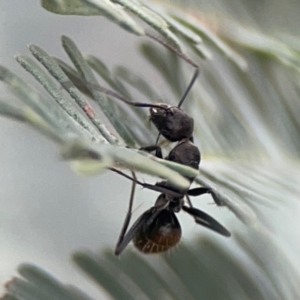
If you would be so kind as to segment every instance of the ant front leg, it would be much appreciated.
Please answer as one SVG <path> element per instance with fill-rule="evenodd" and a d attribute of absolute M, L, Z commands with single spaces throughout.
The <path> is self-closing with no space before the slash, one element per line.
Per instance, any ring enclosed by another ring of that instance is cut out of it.
<path fill-rule="evenodd" d="M 198 188 L 190 189 L 187 193 L 187 195 L 194 196 L 199 196 L 207 193 L 211 195 L 215 203 L 219 206 L 223 206 L 223 202 L 222 201 L 212 189 L 213 188 L 205 187 L 202 187 Z"/>
<path fill-rule="evenodd" d="M 162 150 L 160 146 L 156 145 L 153 145 L 149 146 L 143 147 L 138 150 L 140 150 L 148 152 L 152 152 L 155 151 L 155 156 L 162 159 L 163 158 L 162 154 Z"/>

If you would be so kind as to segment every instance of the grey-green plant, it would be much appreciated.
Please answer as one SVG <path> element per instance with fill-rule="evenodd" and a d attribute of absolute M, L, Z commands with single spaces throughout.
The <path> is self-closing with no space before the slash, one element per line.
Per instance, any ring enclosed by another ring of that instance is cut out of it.
<path fill-rule="evenodd" d="M 221 199 L 232 218 L 232 238 L 226 242 L 204 233 L 192 243 L 182 245 L 171 253 L 161 254 L 158 265 L 151 264 L 151 259 L 131 250 L 126 251 L 120 260 L 113 257 L 111 248 L 103 253 L 88 250 L 74 253 L 72 257 L 79 269 L 105 290 L 114 299 L 252 299 L 299 300 L 300 262 L 298 257 L 299 241 L 287 239 L 277 228 L 284 223 L 296 240 L 297 228 L 292 225 L 297 218 L 293 213 L 298 204 L 299 187 L 300 113 L 299 95 L 300 39 L 281 33 L 272 34 L 250 15 L 247 1 L 241 2 L 229 10 L 232 1 L 214 1 L 213 8 L 218 10 L 218 17 L 212 17 L 205 0 L 202 4 L 203 11 L 176 7 L 172 5 L 152 2 L 142 3 L 137 0 L 110 1 L 82 0 L 41 1 L 43 8 L 55 13 L 73 15 L 101 15 L 133 34 L 145 37 L 150 29 L 177 50 L 187 53 L 200 65 L 201 74 L 183 108 L 195 119 L 195 141 L 205 156 L 196 180 L 200 184 L 211 186 Z M 159 96 L 146 79 L 123 66 L 118 66 L 112 71 L 96 56 L 82 54 L 72 38 L 62 36 L 63 47 L 73 63 L 74 67 L 53 57 L 44 50 L 33 44 L 29 48 L 37 62 L 26 56 L 17 56 L 16 60 L 42 85 L 46 92 L 37 91 L 5 67 L 0 67 L 0 78 L 23 103 L 17 107 L 0 100 L 0 114 L 30 125 L 57 144 L 64 159 L 69 160 L 78 172 L 93 174 L 115 166 L 169 179 L 176 185 L 186 188 L 188 184 L 183 176 L 194 174 L 192 169 L 158 159 L 134 149 L 145 143 L 144 137 L 155 139 L 155 132 L 143 125 L 144 111 L 124 106 L 101 92 L 81 85 L 82 81 L 97 84 L 93 70 L 113 89 L 134 101 L 132 94 L 140 93 L 149 102 L 157 100 Z M 6 293 L 1 299 L 93 299 L 78 288 L 61 282 L 35 265 L 23 264 L 18 269 L 19 275 L 6 285 Z M 140 44 L 140 53 L 161 76 L 176 99 L 180 98 L 191 75 L 191 69 L 175 54 L 150 39 Z M 97 103 L 119 135 L 112 135 L 91 106 L 84 93 Z M 120 114 L 130 111 L 130 118 L 120 123 Z M 48 101 L 49 94 L 54 101 Z M 273 1 L 264 1 L 269 5 Z M 46 67 L 47 73 L 40 66 Z"/>

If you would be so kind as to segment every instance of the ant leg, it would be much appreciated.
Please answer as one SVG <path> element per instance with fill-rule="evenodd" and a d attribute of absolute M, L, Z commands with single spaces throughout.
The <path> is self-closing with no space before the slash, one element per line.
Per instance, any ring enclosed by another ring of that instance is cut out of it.
<path fill-rule="evenodd" d="M 188 194 L 187 193 L 186 198 L 190 208 L 194 209 L 193 205 Z M 202 224 L 202 221 L 197 218 L 197 216 L 192 214 L 196 223 L 201 225 L 206 226 Z M 203 189 L 205 189 L 204 187 Z"/>
<path fill-rule="evenodd" d="M 188 206 L 183 206 L 182 209 L 186 212 L 188 213 L 195 218 L 196 218 L 196 223 L 201 225 L 214 231 L 224 236 L 229 237 L 231 236 L 231 234 L 226 228 L 213 218 L 199 209 L 187 207 Z"/>
<path fill-rule="evenodd" d="M 188 203 L 191 209 L 192 207 L 193 209 L 193 205 L 191 201 L 189 196 L 188 195 L 187 193 L 186 198 Z"/>
<path fill-rule="evenodd" d="M 124 177 L 128 179 L 145 188 L 156 191 L 171 196 L 175 198 L 179 198 L 183 196 L 182 193 L 179 192 L 175 190 L 170 187 L 165 187 L 161 185 L 155 185 L 144 183 L 139 181 L 135 178 L 129 176 L 121 171 L 114 168 L 108 168 L 112 171 L 115 172 Z M 223 202 L 221 200 L 211 188 L 205 187 L 199 187 L 201 188 L 196 188 L 188 190 L 186 196 L 198 196 L 202 195 L 206 193 L 211 194 L 211 195 L 215 202 L 218 206 L 223 206 Z M 191 201 L 189 199 L 188 202 L 191 207 L 192 207 Z"/>
<path fill-rule="evenodd" d="M 155 151 L 155 156 L 162 159 L 163 158 L 162 153 L 161 147 L 157 145 L 150 145 L 152 146 L 148 146 L 140 148 L 139 150 L 142 150 L 147 152 L 151 152 Z"/>
<path fill-rule="evenodd" d="M 169 202 L 168 200 L 166 201 L 162 201 L 158 203 L 157 203 L 151 208 L 142 214 L 136 221 L 129 230 L 123 237 L 117 245 L 115 251 L 115 255 L 120 255 L 126 247 L 135 236 L 138 232 L 143 226 L 149 226 L 153 221 L 161 210 L 165 209 L 168 206 Z"/>
<path fill-rule="evenodd" d="M 120 234 L 116 245 L 116 248 L 117 249 L 123 240 L 127 230 L 132 214 L 132 209 L 133 205 L 136 182 L 133 181 L 132 184 L 131 192 L 130 197 L 128 211 L 125 218 Z M 136 178 L 134 171 L 133 173 L 132 171 L 132 175 L 135 180 Z M 116 250 L 115 249 L 115 254 L 116 252 Z"/>
<path fill-rule="evenodd" d="M 114 168 L 108 168 L 112 171 L 128 179 L 145 188 L 155 191 L 157 191 L 161 193 L 166 194 L 173 197 L 177 198 L 182 197 L 182 194 L 168 187 L 164 187 L 162 186 L 149 184 L 141 182 L 134 178 L 129 176 L 121 171 Z"/>
<path fill-rule="evenodd" d="M 120 255 L 136 234 L 141 228 L 144 224 L 146 224 L 149 219 L 153 214 L 152 210 L 150 209 L 141 215 L 132 226 L 126 234 L 127 235 L 124 235 L 117 245 L 115 249 L 114 253 L 116 256 Z"/>
<path fill-rule="evenodd" d="M 161 135 L 161 133 L 159 133 L 156 140 L 155 144 L 157 145 L 160 137 Z"/>
<path fill-rule="evenodd" d="M 188 195 L 193 196 L 199 196 L 206 193 L 211 193 L 212 191 L 212 189 L 207 187 L 202 187 L 198 188 L 195 188 L 191 189 L 188 191 Z"/>
<path fill-rule="evenodd" d="M 215 203 L 219 206 L 223 206 L 223 202 L 221 200 L 211 188 L 207 187 L 202 187 L 198 188 L 190 189 L 187 193 L 188 195 L 193 196 L 198 196 L 207 193 L 211 195 Z"/>
<path fill-rule="evenodd" d="M 189 196 L 187 195 L 189 194 L 186 194 L 186 198 L 190 208 L 193 208 L 193 205 L 191 201 Z M 194 219 L 197 224 L 197 219 L 194 215 Z"/>

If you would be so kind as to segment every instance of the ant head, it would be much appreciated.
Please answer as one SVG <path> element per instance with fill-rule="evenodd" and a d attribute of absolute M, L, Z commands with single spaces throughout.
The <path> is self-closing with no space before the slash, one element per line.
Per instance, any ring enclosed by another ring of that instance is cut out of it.
<path fill-rule="evenodd" d="M 194 120 L 179 107 L 173 107 L 166 104 L 157 104 L 162 108 L 152 107 L 150 109 L 150 121 L 155 125 L 159 132 L 161 134 L 168 140 L 172 142 L 179 141 L 185 138 L 190 138 L 192 135 L 194 127 Z"/>
<path fill-rule="evenodd" d="M 181 228 L 177 218 L 173 212 L 167 209 L 162 209 L 164 210 L 159 211 L 155 217 L 156 218 L 151 218 L 151 222 L 145 222 L 133 238 L 133 242 L 136 248 L 140 251 L 147 254 L 158 253 L 166 251 L 177 244 L 180 240 L 181 236 Z"/>

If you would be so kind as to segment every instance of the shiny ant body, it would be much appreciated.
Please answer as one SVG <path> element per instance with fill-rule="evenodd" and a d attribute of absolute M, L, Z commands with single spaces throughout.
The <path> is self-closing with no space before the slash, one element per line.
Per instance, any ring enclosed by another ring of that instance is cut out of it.
<path fill-rule="evenodd" d="M 112 167 L 111 170 L 133 181 L 132 191 L 129 203 L 129 207 L 115 250 L 115 255 L 120 255 L 127 245 L 132 241 L 136 248 L 144 253 L 158 253 L 166 251 L 177 244 L 180 240 L 181 236 L 181 227 L 175 214 L 182 210 L 194 217 L 196 223 L 208 228 L 224 236 L 228 237 L 231 235 L 229 231 L 213 218 L 202 211 L 193 207 L 191 202 L 188 196 L 198 196 L 207 193 L 211 194 L 216 204 L 221 206 L 221 202 L 211 188 L 205 187 L 184 190 L 175 188 L 167 181 L 158 182 L 154 185 L 143 183 L 137 180 L 134 173 L 132 177 Z M 187 88 L 177 106 L 173 106 L 163 103 L 152 104 L 148 103 L 133 102 L 126 99 L 117 93 L 104 87 L 85 84 L 91 88 L 99 90 L 130 105 L 137 107 L 149 107 L 150 113 L 150 120 L 155 126 L 159 132 L 155 145 L 144 147 L 140 149 L 149 152 L 155 151 L 155 155 L 160 158 L 163 158 L 161 148 L 157 145 L 160 135 L 161 135 L 171 142 L 179 142 L 169 153 L 164 159 L 185 165 L 198 170 L 201 157 L 199 149 L 193 144 L 194 119 L 180 108 L 189 93 L 199 74 L 199 67 L 182 53 L 175 50 L 162 41 L 148 34 L 148 36 L 160 43 L 177 54 L 196 69 Z M 131 219 L 135 187 L 136 183 L 146 188 L 157 191 L 161 193 L 158 197 L 154 206 L 143 213 L 135 222 L 127 232 L 127 230 Z M 186 197 L 188 202 L 189 207 L 184 204 L 184 197 Z M 194 178 L 188 178 L 191 185 L 194 180 Z"/>

